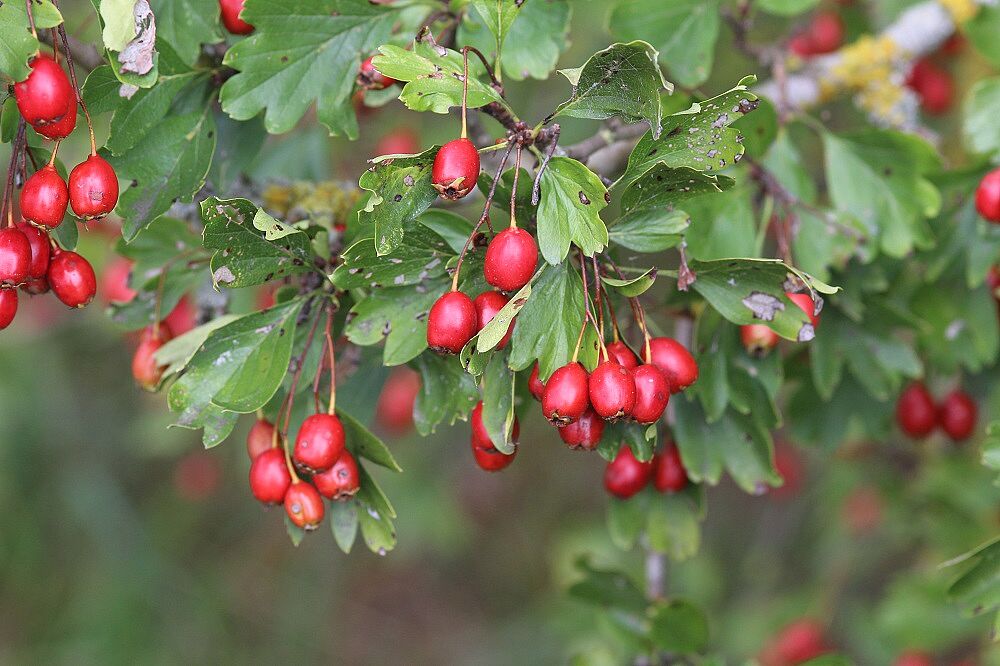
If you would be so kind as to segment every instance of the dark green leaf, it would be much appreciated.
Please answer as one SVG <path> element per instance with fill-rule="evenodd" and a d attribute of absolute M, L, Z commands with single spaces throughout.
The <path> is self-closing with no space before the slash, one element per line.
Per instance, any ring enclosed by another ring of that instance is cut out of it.
<path fill-rule="evenodd" d="M 329 278 L 340 289 L 385 287 L 415 285 L 432 278 L 443 277 L 448 260 L 455 255 L 445 240 L 422 224 L 414 224 L 405 230 L 403 241 L 389 258 L 377 256 L 374 237 L 369 236 L 357 241 L 343 252 L 343 261 Z"/>
<path fill-rule="evenodd" d="M 167 41 L 183 62 L 192 66 L 200 54 L 202 44 L 213 44 L 223 40 L 218 23 L 218 3 L 213 0 L 151 0 L 150 4 L 156 18 L 157 38 Z"/>
<path fill-rule="evenodd" d="M 109 65 L 103 65 L 89 73 L 84 83 L 82 93 L 89 112 L 94 116 L 115 110 L 119 103 L 123 102 L 125 98 L 119 96 L 122 85 Z"/>
<path fill-rule="evenodd" d="M 359 184 L 361 188 L 372 193 L 365 207 L 359 214 L 360 221 L 365 224 L 374 224 L 375 245 L 378 256 L 390 254 L 403 242 L 404 230 L 436 200 L 438 194 L 431 183 L 431 172 L 438 147 L 434 147 L 414 157 L 379 159 L 360 177 Z"/>
<path fill-rule="evenodd" d="M 614 289 L 624 296 L 629 297 L 636 297 L 647 291 L 653 284 L 656 278 L 656 268 L 650 268 L 638 276 L 630 279 L 621 279 L 602 276 L 602 280 L 605 284 Z"/>
<path fill-rule="evenodd" d="M 14 82 L 24 80 L 31 73 L 27 62 L 39 49 L 38 41 L 30 32 L 25 2 L 8 1 L 0 4 L 0 74 Z M 37 30 L 52 28 L 62 23 L 62 17 L 59 11 L 50 0 L 33 0 L 32 11 Z"/>
<path fill-rule="evenodd" d="M 650 610 L 650 638 L 661 649 L 672 653 L 689 654 L 701 652 L 708 648 L 709 632 L 708 619 L 703 611 L 691 603 L 683 600 L 673 600 L 668 602 L 664 601 L 657 602 Z"/>
<path fill-rule="evenodd" d="M 346 501 L 339 501 L 331 502 L 329 506 L 331 531 L 338 546 L 344 553 L 350 553 L 357 534 L 359 522 L 357 500 L 351 499 Z"/>
<path fill-rule="evenodd" d="M 674 247 L 683 240 L 683 234 L 690 224 L 690 217 L 683 211 L 677 209 L 670 211 L 649 210 L 637 212 L 624 217 L 609 229 L 609 241 L 638 252 L 653 253 Z"/>
<path fill-rule="evenodd" d="M 567 257 L 571 243 L 580 248 L 589 257 L 605 248 L 608 242 L 608 232 L 599 214 L 608 204 L 610 197 L 600 178 L 581 163 L 570 158 L 556 157 L 551 159 L 541 178 L 541 196 L 538 214 L 538 243 L 543 257 L 551 264 L 559 264 Z"/>
<path fill-rule="evenodd" d="M 417 396 L 414 408 L 414 421 L 418 432 L 424 436 L 435 432 L 437 424 L 444 422 L 451 425 L 461 418 L 463 421 L 481 397 L 474 377 L 466 372 L 456 358 L 431 354 L 423 354 L 416 359 L 415 364 L 421 375 L 421 389 Z"/>
<path fill-rule="evenodd" d="M 482 421 L 495 447 L 502 452 L 509 455 L 514 452 L 516 443 L 512 438 L 514 415 L 514 372 L 507 366 L 505 353 L 498 353 L 493 354 L 481 378 L 482 400 L 483 404 Z"/>
<path fill-rule="evenodd" d="M 621 572 L 594 568 L 584 557 L 575 562 L 577 568 L 584 577 L 569 588 L 570 596 L 590 604 L 640 614 L 645 612 L 647 603 L 645 596 L 632 580 Z"/>
<path fill-rule="evenodd" d="M 338 408 L 337 413 L 344 427 L 347 447 L 355 457 L 363 458 L 381 466 L 396 472 L 401 472 L 402 470 L 383 441 L 368 430 L 365 426 L 352 416 Z"/>

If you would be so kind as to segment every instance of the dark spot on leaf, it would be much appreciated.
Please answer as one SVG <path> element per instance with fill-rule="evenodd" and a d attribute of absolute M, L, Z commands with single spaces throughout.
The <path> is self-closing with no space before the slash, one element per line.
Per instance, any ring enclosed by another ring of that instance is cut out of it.
<path fill-rule="evenodd" d="M 286 331 L 285 330 L 284 328 L 280 328 L 279 331 L 279 337 L 284 335 Z"/>
<path fill-rule="evenodd" d="M 610 204 L 611 200 L 611 198 L 610 193 L 606 191 L 604 195 L 604 198 L 607 204 Z"/>
<path fill-rule="evenodd" d="M 884 176 L 888 177 L 892 175 L 892 169 L 891 167 L 887 167 L 883 170 Z"/>
<path fill-rule="evenodd" d="M 265 281 L 269 281 L 273 279 L 274 275 L 273 273 L 269 273 L 266 277 L 265 275 Z"/>
<path fill-rule="evenodd" d="M 744 99 L 739 102 L 738 111 L 744 114 L 749 113 L 758 108 L 760 103 L 759 100 L 750 100 Z"/>
<path fill-rule="evenodd" d="M 393 201 L 398 202 L 402 200 L 402 196 L 401 194 L 397 194 L 393 197 Z"/>
<path fill-rule="evenodd" d="M 581 190 L 578 194 L 580 200 L 582 204 L 586 205 L 590 205 L 592 203 L 591 202 L 584 192 Z"/>
<path fill-rule="evenodd" d="M 673 137 L 679 135 L 682 131 L 682 130 L 681 126 L 676 126 L 665 136 L 668 138 Z"/>

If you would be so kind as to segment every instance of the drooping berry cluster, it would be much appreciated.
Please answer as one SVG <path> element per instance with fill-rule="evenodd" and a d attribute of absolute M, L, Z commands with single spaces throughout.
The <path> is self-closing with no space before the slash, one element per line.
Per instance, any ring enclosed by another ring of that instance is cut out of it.
<path fill-rule="evenodd" d="M 953 441 L 962 441 L 968 439 L 974 432 L 978 414 L 978 408 L 974 400 L 964 391 L 957 389 L 949 393 L 939 405 L 935 404 L 934 398 L 922 382 L 914 382 L 903 391 L 898 400 L 896 408 L 896 420 L 901 430 L 911 438 L 919 439 L 930 435 L 936 427 L 940 427 Z"/>

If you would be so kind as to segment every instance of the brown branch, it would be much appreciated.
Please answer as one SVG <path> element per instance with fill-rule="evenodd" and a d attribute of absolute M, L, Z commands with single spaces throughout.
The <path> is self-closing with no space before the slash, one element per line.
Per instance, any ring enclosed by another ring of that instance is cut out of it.
<path fill-rule="evenodd" d="M 106 63 L 102 53 L 92 45 L 83 42 L 71 36 L 68 36 L 69 49 L 74 61 L 89 72 Z M 49 33 L 42 32 L 39 36 L 39 41 L 47 45 L 52 46 L 52 39 Z"/>

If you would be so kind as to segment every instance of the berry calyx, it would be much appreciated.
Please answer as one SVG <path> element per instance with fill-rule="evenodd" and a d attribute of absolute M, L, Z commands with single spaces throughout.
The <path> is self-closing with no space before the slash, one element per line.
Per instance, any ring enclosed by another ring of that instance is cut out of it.
<path fill-rule="evenodd" d="M 477 315 L 477 331 L 481 331 L 493 318 L 502 307 L 507 304 L 509 299 L 498 291 L 488 291 L 480 294 L 473 301 Z M 496 346 L 498 350 L 503 349 L 511 339 L 515 321 L 512 319 L 504 336 Z"/>
<path fill-rule="evenodd" d="M 818 622 L 810 619 L 800 619 L 786 626 L 765 648 L 761 655 L 761 661 L 764 666 L 794 666 L 816 658 L 828 652 L 824 630 Z"/>
<path fill-rule="evenodd" d="M 650 424 L 656 422 L 662 415 L 668 404 L 670 395 L 670 382 L 657 366 L 650 364 L 644 364 L 637 367 L 633 374 L 636 392 L 635 404 L 631 412 L 631 417 L 640 424 Z"/>
<path fill-rule="evenodd" d="M 396 80 L 383 74 L 377 70 L 373 63 L 373 56 L 370 56 L 361 63 L 357 79 L 358 85 L 362 88 L 370 90 L 382 90 L 396 83 Z"/>
<path fill-rule="evenodd" d="M 134 354 L 131 366 L 133 377 L 139 386 L 148 391 L 155 391 L 159 385 L 166 366 L 159 365 L 155 359 L 155 354 L 171 337 L 169 327 L 161 324 L 159 327 L 149 326 L 143 329 L 138 346 Z"/>
<path fill-rule="evenodd" d="M 16 315 L 18 304 L 18 295 L 15 289 L 0 288 L 0 330 L 7 328 L 13 321 Z"/>
<path fill-rule="evenodd" d="M 60 301 L 72 308 L 82 308 L 89 304 L 96 293 L 96 278 L 93 268 L 85 258 L 74 252 L 60 250 L 51 258 L 47 273 L 47 280 L 52 290 Z"/>
<path fill-rule="evenodd" d="M 630 415 L 635 404 L 636 398 L 636 390 L 634 377 L 631 371 L 613 360 L 607 360 L 599 364 L 591 374 L 588 381 L 588 389 L 589 399 L 594 412 L 605 419 L 614 421 Z"/>
<path fill-rule="evenodd" d="M 768 351 L 777 345 L 781 337 L 765 324 L 752 324 L 750 325 L 744 325 L 740 327 L 741 342 L 748 353 L 754 356 L 761 357 L 765 355 Z"/>
<path fill-rule="evenodd" d="M 220 11 L 222 21 L 228 32 L 232 34 L 241 35 L 249 34 L 255 30 L 253 25 L 243 20 L 240 16 L 245 4 L 245 0 L 219 0 Z"/>
<path fill-rule="evenodd" d="M 252 493 L 257 500 L 265 504 L 274 505 L 282 502 L 291 483 L 291 476 L 285 459 L 284 452 L 279 448 L 271 448 L 259 455 L 252 462 L 249 475 L 249 480 Z"/>
<path fill-rule="evenodd" d="M 421 388 L 421 379 L 418 373 L 406 367 L 400 367 L 393 370 L 382 389 L 376 407 L 376 421 L 385 430 L 391 433 L 399 435 L 406 433 L 414 426 L 413 411 L 416 398 Z"/>
<path fill-rule="evenodd" d="M 512 226 L 498 233 L 489 244 L 485 255 L 484 276 L 489 284 L 505 292 L 516 292 L 529 282 L 535 271 L 538 259 L 538 250 L 532 235 L 521 228 Z"/>
<path fill-rule="evenodd" d="M 322 498 L 316 488 L 307 482 L 298 481 L 292 484 L 288 489 L 284 499 L 285 510 L 292 523 L 303 530 L 310 531 L 315 530 L 321 523 L 325 514 L 325 505 Z"/>
<path fill-rule="evenodd" d="M 536 400 L 542 401 L 545 389 L 545 383 L 540 380 L 539 375 L 539 366 L 537 362 L 533 366 L 530 375 L 529 374 L 528 386 L 529 391 Z"/>
<path fill-rule="evenodd" d="M 18 227 L 5 227 L 0 230 L 0 286 L 16 286 L 27 278 L 32 267 L 32 258 L 31 245 L 26 235 Z"/>
<path fill-rule="evenodd" d="M 305 418 L 297 435 L 292 458 L 297 468 L 308 473 L 320 472 L 333 466 L 344 450 L 345 446 L 345 434 L 339 418 L 332 414 L 317 413 Z"/>
<path fill-rule="evenodd" d="M 654 456 L 653 463 L 653 485 L 661 493 L 672 493 L 681 491 L 688 483 L 688 478 L 679 451 L 675 445 L 669 443 L 662 452 Z"/>
<path fill-rule="evenodd" d="M 50 259 L 50 247 L 48 234 L 34 226 L 24 222 L 15 225 L 24 235 L 28 241 L 30 247 L 31 257 L 28 272 L 28 279 L 41 279 L 45 277 Z"/>
<path fill-rule="evenodd" d="M 694 358 L 684 345 L 671 338 L 663 337 L 649 339 L 648 354 L 644 345 L 642 352 L 644 363 L 651 363 L 660 369 L 670 383 L 671 393 L 676 393 L 686 388 L 695 382 L 698 377 L 698 365 Z"/>
<path fill-rule="evenodd" d="M 77 119 L 76 100 L 73 96 L 61 118 L 55 122 L 44 125 L 32 125 L 33 129 L 39 134 L 49 139 L 56 140 L 60 140 L 67 137 L 72 133 L 76 126 Z"/>
<path fill-rule="evenodd" d="M 22 190 L 20 202 L 22 216 L 28 221 L 47 228 L 53 228 L 61 224 L 66 211 L 69 200 L 69 194 L 66 184 L 52 165 L 46 165 L 29 177 Z"/>
<path fill-rule="evenodd" d="M 816 305 L 810 295 L 806 293 L 794 293 L 786 292 L 786 296 L 807 315 L 814 330 L 818 329 L 820 317 L 816 309 Z"/>
<path fill-rule="evenodd" d="M 975 203 L 977 211 L 984 219 L 996 224 L 1000 224 L 1000 166 L 987 173 L 981 180 L 976 190 Z"/>
<path fill-rule="evenodd" d="M 960 390 L 955 390 L 945 397 L 939 409 L 938 418 L 941 427 L 950 438 L 956 441 L 962 441 L 968 439 L 974 432 L 977 420 L 978 410 L 976 403 L 968 394 Z"/>
<path fill-rule="evenodd" d="M 257 419 L 248 433 L 246 442 L 247 452 L 251 460 L 255 460 L 259 456 L 273 447 L 275 442 L 274 433 L 275 428 L 273 424 L 265 418 Z"/>
<path fill-rule="evenodd" d="M 575 421 L 563 427 L 558 429 L 559 436 L 570 449 L 590 451 L 595 449 L 599 445 L 604 431 L 605 423 L 593 410 L 589 409 Z"/>
<path fill-rule="evenodd" d="M 580 363 L 572 362 L 554 371 L 546 383 L 542 399 L 542 410 L 545 417 L 558 427 L 568 425 L 582 416 L 589 405 L 588 373 Z"/>
<path fill-rule="evenodd" d="M 478 151 L 473 143 L 468 138 L 460 138 L 448 142 L 441 147 L 435 157 L 432 172 L 432 184 L 442 198 L 450 200 L 457 200 L 467 195 L 476 185 L 480 169 L 480 159 Z"/>
<path fill-rule="evenodd" d="M 348 499 L 356 494 L 360 488 L 360 481 L 358 465 L 353 455 L 345 449 L 332 467 L 313 476 L 312 481 L 320 494 L 329 499 L 336 501 L 340 501 Z"/>
<path fill-rule="evenodd" d="M 607 464 L 604 476 L 604 486 L 607 492 L 619 498 L 624 499 L 630 498 L 639 492 L 647 485 L 651 478 L 653 470 L 651 461 L 643 462 L 636 459 L 628 445 L 622 445 L 614 460 Z"/>
<path fill-rule="evenodd" d="M 118 179 L 113 167 L 99 155 L 93 154 L 75 167 L 70 174 L 68 186 L 70 206 L 77 217 L 88 221 L 102 218 L 111 212 L 117 203 L 119 192 Z"/>
<path fill-rule="evenodd" d="M 427 344 L 434 352 L 458 354 L 476 333 L 477 313 L 474 303 L 467 295 L 460 291 L 451 291 L 442 295 L 434 304 L 429 313 L 427 323 Z"/>
<path fill-rule="evenodd" d="M 16 103 L 21 115 L 27 123 L 36 126 L 43 126 L 55 123 L 62 119 L 70 105 L 75 99 L 75 94 L 67 76 L 60 66 L 49 56 L 41 54 L 31 60 L 29 64 L 31 72 L 25 80 L 15 84 L 14 89 Z"/>
<path fill-rule="evenodd" d="M 937 410 L 933 398 L 923 383 L 919 382 L 913 382 L 901 393 L 896 406 L 896 421 L 902 431 L 911 438 L 923 438 L 930 434 L 937 424 Z"/>
<path fill-rule="evenodd" d="M 607 351 L 611 359 L 628 369 L 634 371 L 639 365 L 638 359 L 634 352 L 623 341 L 619 340 L 611 343 L 606 346 Z"/>

